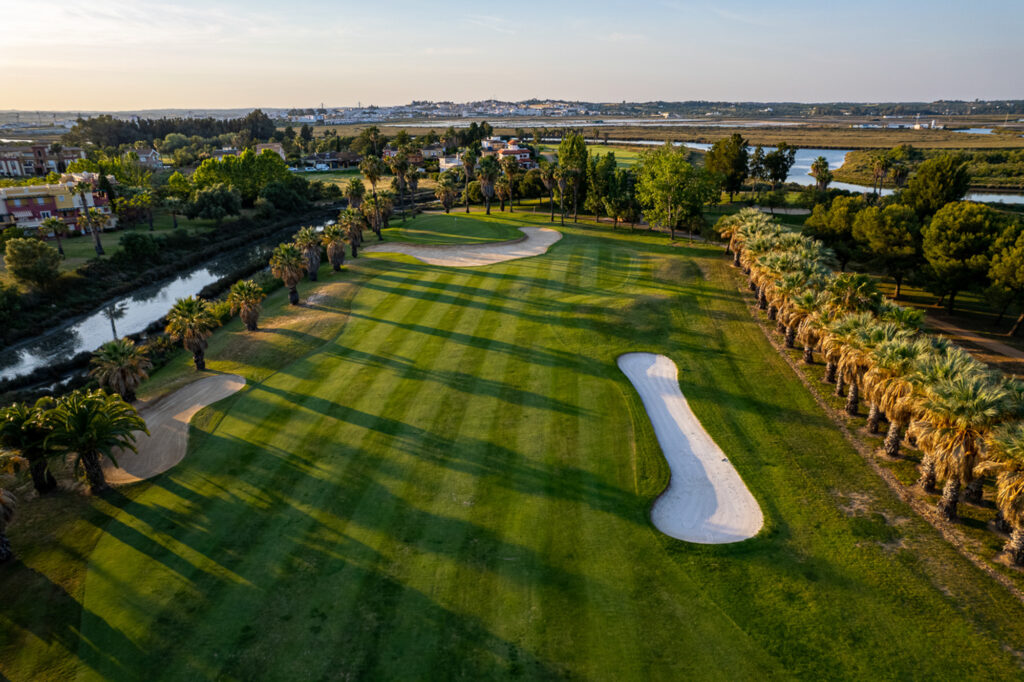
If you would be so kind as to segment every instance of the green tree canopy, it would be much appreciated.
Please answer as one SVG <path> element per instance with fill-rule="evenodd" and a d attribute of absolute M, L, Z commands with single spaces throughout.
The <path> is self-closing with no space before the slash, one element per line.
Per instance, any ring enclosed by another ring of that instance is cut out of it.
<path fill-rule="evenodd" d="M 854 220 L 857 214 L 864 206 L 864 200 L 858 196 L 841 196 L 834 199 L 827 209 L 824 204 L 816 204 L 811 214 L 805 221 L 804 232 L 820 239 L 834 251 L 842 269 L 844 270 L 854 252 L 856 245 L 853 233 Z"/>
<path fill-rule="evenodd" d="M 986 205 L 970 202 L 951 202 L 942 207 L 922 230 L 924 255 L 937 277 L 942 283 L 947 293 L 946 307 L 948 312 L 953 312 L 956 294 L 966 288 L 977 285 L 984 281 L 990 267 L 990 253 L 994 243 L 1003 231 L 1004 221 L 998 212 Z"/>
<path fill-rule="evenodd" d="M 238 193 L 231 188 L 223 184 L 215 184 L 196 191 L 194 198 L 186 207 L 185 213 L 190 219 L 199 218 L 214 220 L 219 226 L 225 217 L 239 214 L 241 210 L 241 200 Z"/>
<path fill-rule="evenodd" d="M 15 238 L 7 241 L 5 245 L 5 266 L 9 273 L 18 281 L 29 285 L 40 290 L 46 290 L 52 287 L 59 274 L 60 254 L 56 249 L 38 239 L 22 238 Z"/>
<path fill-rule="evenodd" d="M 1018 334 L 1024 325 L 1024 223 L 1018 220 L 1005 228 L 995 243 L 989 273 L 989 277 L 994 285 L 1011 293 L 1018 306 L 1022 311 L 1009 332 L 1011 336 Z"/>
<path fill-rule="evenodd" d="M 922 221 L 935 214 L 948 203 L 959 201 L 966 195 L 970 185 L 970 176 L 967 170 L 967 164 L 959 156 L 952 154 L 945 154 L 923 162 L 911 177 L 906 188 L 901 195 L 901 201 L 911 206 Z"/>
<path fill-rule="evenodd" d="M 853 225 L 853 237 L 864 246 L 875 262 L 879 264 L 896 282 L 895 300 L 900 298 L 902 283 L 906 275 L 921 263 L 922 259 L 920 226 L 915 213 L 908 205 L 892 204 L 884 208 L 874 207 L 865 208 L 856 215 Z"/>
<path fill-rule="evenodd" d="M 749 143 L 738 133 L 734 133 L 730 137 L 721 139 L 714 143 L 705 158 L 705 167 L 720 177 L 723 188 L 729 194 L 730 203 L 735 193 L 741 189 L 744 181 L 749 175 L 748 163 L 749 159 Z"/>

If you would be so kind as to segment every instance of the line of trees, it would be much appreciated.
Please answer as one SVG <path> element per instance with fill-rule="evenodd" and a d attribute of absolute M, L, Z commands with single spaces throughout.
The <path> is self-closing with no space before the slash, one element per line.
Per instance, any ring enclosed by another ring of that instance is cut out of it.
<path fill-rule="evenodd" d="M 718 227 L 736 264 L 746 273 L 759 306 L 777 326 L 787 349 L 802 345 L 804 363 L 813 363 L 816 352 L 825 360 L 824 382 L 835 384 L 835 394 L 846 397 L 845 412 L 852 417 L 860 414 L 863 402 L 867 404 L 866 427 L 873 434 L 887 421 L 883 451 L 891 459 L 899 458 L 902 440 L 912 436 L 922 453 L 919 486 L 927 492 L 936 492 L 939 481 L 944 482 L 937 509 L 946 520 L 957 521 L 960 503 L 981 503 L 987 478 L 995 474 L 998 526 L 1011 534 L 1005 548 L 1014 564 L 1024 565 L 1024 383 L 991 370 L 948 341 L 922 333 L 923 314 L 885 300 L 867 275 L 834 272 L 835 254 L 817 239 L 787 230 L 756 210 L 747 209 L 721 220 Z"/>
<path fill-rule="evenodd" d="M 805 232 L 819 239 L 833 250 L 842 270 L 854 259 L 865 261 L 892 277 L 896 285 L 895 299 L 900 299 L 903 282 L 912 277 L 940 297 L 949 313 L 953 313 L 958 295 L 965 290 L 985 290 L 988 298 L 1001 306 L 1000 321 L 1010 305 L 1015 304 L 1024 309 L 1024 221 L 986 205 L 962 200 L 969 188 L 970 179 L 964 163 L 953 155 L 944 155 L 923 162 L 902 191 L 892 196 L 870 200 L 860 196 L 837 196 L 827 203 L 817 204 L 805 222 Z M 1023 312 L 1010 329 L 1009 335 L 1018 334 L 1024 326 Z"/>
<path fill-rule="evenodd" d="M 232 119 L 198 118 L 121 119 L 105 114 L 90 118 L 78 118 L 74 126 L 62 139 L 65 144 L 72 145 L 93 144 L 100 147 L 115 147 L 140 141 L 151 143 L 158 139 L 163 139 L 172 134 L 209 138 L 221 135 L 245 132 L 252 140 L 266 140 L 272 136 L 276 128 L 274 123 L 261 109 L 255 109 L 244 117 Z"/>

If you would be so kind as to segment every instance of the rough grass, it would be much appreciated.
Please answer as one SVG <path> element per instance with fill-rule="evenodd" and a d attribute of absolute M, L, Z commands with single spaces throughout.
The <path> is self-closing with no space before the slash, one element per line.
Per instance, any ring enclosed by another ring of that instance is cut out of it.
<path fill-rule="evenodd" d="M 669 247 L 663 235 L 629 234 L 580 222 L 544 256 L 467 271 L 435 267 L 381 255 L 356 261 L 345 275 L 322 273 L 321 298 L 298 310 L 284 308 L 281 292 L 267 300 L 263 332 L 248 336 L 229 325 L 211 343 L 211 368 L 249 377 L 247 389 L 197 415 L 186 461 L 154 481 L 59 514 L 50 500 L 32 503 L 11 532 L 22 561 L 0 569 L 8 601 L 0 608 L 0 672 L 10 678 L 207 679 L 659 679 L 1019 677 L 1017 650 L 1024 639 L 1024 607 L 960 556 L 900 502 L 842 437 L 752 319 L 720 247 Z M 613 362 L 620 352 L 664 352 L 678 364 L 683 392 L 709 432 L 728 454 L 765 512 L 766 529 L 750 542 L 701 547 L 669 539 L 651 527 L 646 512 L 669 475 L 641 403 Z M 169 385 L 189 370 L 174 364 L 153 379 Z M 64 520 L 50 538 L 37 535 L 53 517 Z"/>

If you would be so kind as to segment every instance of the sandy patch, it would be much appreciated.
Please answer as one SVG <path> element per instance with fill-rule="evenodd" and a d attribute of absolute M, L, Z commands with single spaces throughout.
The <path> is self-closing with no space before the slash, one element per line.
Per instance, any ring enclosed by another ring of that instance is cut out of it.
<path fill-rule="evenodd" d="M 524 227 L 519 229 L 525 234 L 525 239 L 506 242 L 475 244 L 432 245 L 395 242 L 376 243 L 365 246 L 361 250 L 367 252 L 398 253 L 414 257 L 428 264 L 455 267 L 478 267 L 506 261 L 540 255 L 546 252 L 548 248 L 562 237 L 561 232 L 548 228 Z"/>
<path fill-rule="evenodd" d="M 666 356 L 647 353 L 627 353 L 618 358 L 618 365 L 639 393 L 671 471 L 670 484 L 652 507 L 651 520 L 660 531 L 676 539 L 705 544 L 722 544 L 740 541 L 755 536 L 763 525 L 763 516 L 758 504 L 725 454 L 704 429 L 690 408 L 680 390 L 676 364 Z"/>
<path fill-rule="evenodd" d="M 140 414 L 146 423 L 151 435 L 138 434 L 138 454 L 126 450 L 116 455 L 120 468 L 115 468 L 110 461 L 104 460 L 104 469 L 107 480 L 112 484 L 129 484 L 155 476 L 177 465 L 185 457 L 187 442 L 189 421 L 199 410 L 233 394 L 245 386 L 245 379 L 237 375 L 216 375 L 204 378 L 187 385 L 148 408 L 141 410 Z"/>

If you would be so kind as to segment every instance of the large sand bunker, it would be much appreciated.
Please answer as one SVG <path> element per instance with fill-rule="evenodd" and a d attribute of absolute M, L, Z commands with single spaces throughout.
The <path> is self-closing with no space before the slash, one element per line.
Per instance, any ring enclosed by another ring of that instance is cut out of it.
<path fill-rule="evenodd" d="M 245 379 L 237 375 L 216 375 L 203 378 L 180 389 L 149 408 L 145 408 L 140 412 L 150 432 L 150 436 L 139 433 L 137 442 L 138 453 L 123 451 L 116 455 L 120 468 L 105 460 L 104 464 L 106 479 L 113 484 L 129 484 L 155 476 L 177 465 L 185 457 L 190 420 L 200 409 L 231 395 L 245 386 Z"/>
<path fill-rule="evenodd" d="M 526 235 L 524 239 L 506 242 L 475 244 L 434 245 L 391 242 L 369 244 L 361 249 L 365 252 L 399 253 L 414 257 L 430 265 L 436 265 L 456 267 L 476 267 L 544 254 L 548 248 L 562 237 L 561 233 L 550 228 L 522 227 L 520 230 Z"/>
<path fill-rule="evenodd" d="M 735 542 L 753 537 L 763 526 L 763 516 L 758 504 L 724 453 L 704 429 L 690 408 L 679 387 L 677 367 L 669 357 L 647 353 L 629 353 L 618 357 L 618 365 L 639 393 L 671 471 L 670 484 L 652 507 L 651 520 L 658 529 L 671 537 L 695 543 L 720 544 Z"/>

